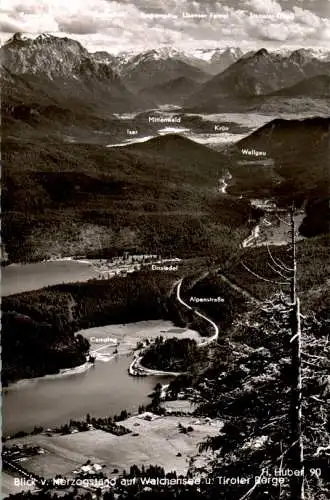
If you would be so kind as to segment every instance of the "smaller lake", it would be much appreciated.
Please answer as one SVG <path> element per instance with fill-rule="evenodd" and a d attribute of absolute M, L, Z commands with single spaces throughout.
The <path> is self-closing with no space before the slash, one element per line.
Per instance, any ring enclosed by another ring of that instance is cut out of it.
<path fill-rule="evenodd" d="M 86 281 L 93 278 L 98 277 L 99 273 L 95 268 L 91 262 L 85 261 L 77 261 L 69 260 L 48 261 L 36 263 L 18 264 L 11 264 L 2 268 L 2 275 L 1 294 L 4 296 L 40 289 L 49 286 L 66 283 L 82 281 Z"/>

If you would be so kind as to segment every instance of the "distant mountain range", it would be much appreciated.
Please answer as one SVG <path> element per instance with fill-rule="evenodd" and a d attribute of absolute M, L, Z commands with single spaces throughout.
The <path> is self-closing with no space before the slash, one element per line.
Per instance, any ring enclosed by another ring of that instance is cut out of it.
<path fill-rule="evenodd" d="M 229 99 L 247 99 L 267 95 L 284 88 L 294 85 L 304 79 L 322 75 L 330 75 L 330 61 L 317 59 L 311 56 L 309 52 L 302 50 L 293 52 L 289 57 L 269 53 L 266 49 L 262 49 L 252 55 L 242 58 L 221 73 L 215 76 L 199 87 L 197 91 L 190 95 L 184 103 L 189 107 L 193 107 L 209 109 L 216 109 L 218 104 Z"/>
<path fill-rule="evenodd" d="M 116 56 L 107 52 L 89 53 L 78 41 L 43 34 L 33 39 L 16 34 L 0 49 L 2 65 L 1 77 L 3 124 L 9 136 L 15 129 L 30 136 L 34 129 L 49 131 L 57 125 L 57 134 L 75 135 L 75 128 L 84 127 L 89 130 L 109 131 L 120 125 L 112 113 L 138 112 L 154 108 L 161 104 L 176 104 L 202 112 L 214 112 L 221 106 L 223 111 L 246 111 L 246 105 L 254 107 L 254 99 L 259 99 L 258 106 L 270 97 L 329 97 L 330 57 L 325 53 L 303 49 L 288 53 L 271 53 L 264 49 L 246 54 L 237 48 L 226 48 L 185 52 L 167 48 L 157 49 L 138 54 L 123 54 Z M 221 71 L 213 76 L 216 69 Z"/>
<path fill-rule="evenodd" d="M 228 67 L 244 55 L 243 51 L 239 48 L 235 47 L 229 47 L 213 49 L 181 50 L 165 47 L 138 53 L 134 52 L 124 52 L 114 55 L 104 51 L 92 53 L 94 57 L 101 62 L 110 63 L 119 74 L 125 73 L 131 67 L 147 61 L 162 61 L 175 60 L 180 61 L 197 68 L 210 75 L 219 73 Z"/>
<path fill-rule="evenodd" d="M 134 91 L 138 91 L 162 84 L 181 77 L 184 77 L 199 83 L 205 82 L 210 77 L 207 73 L 177 57 L 164 57 L 156 51 L 150 51 L 136 56 L 120 68 L 120 75 L 128 87 Z"/>
<path fill-rule="evenodd" d="M 107 52 L 96 52 L 93 54 L 99 61 L 111 63 L 113 67 L 119 74 L 132 64 L 132 62 L 137 63 L 146 59 L 152 60 L 165 61 L 171 59 L 179 60 L 196 67 L 211 75 L 215 75 L 223 71 L 240 59 L 249 57 L 255 53 L 255 49 L 244 52 L 240 47 L 227 47 L 208 49 L 191 49 L 181 50 L 165 47 L 160 48 L 140 53 L 132 52 L 124 52 L 114 55 Z M 323 61 L 330 61 L 330 50 L 314 49 L 301 49 L 297 52 L 303 52 L 306 57 Z M 288 49 L 278 49 L 270 52 L 272 55 L 286 58 L 296 52 Z"/>

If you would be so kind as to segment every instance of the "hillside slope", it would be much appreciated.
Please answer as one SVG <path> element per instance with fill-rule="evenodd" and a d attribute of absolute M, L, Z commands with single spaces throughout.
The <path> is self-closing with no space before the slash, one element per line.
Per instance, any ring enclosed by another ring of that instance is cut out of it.
<path fill-rule="evenodd" d="M 189 107 L 213 109 L 227 100 L 244 99 L 265 95 L 297 83 L 303 79 L 319 75 L 330 74 L 330 63 L 326 61 L 321 61 L 302 51 L 296 51 L 288 57 L 270 53 L 266 49 L 262 49 L 257 52 L 240 59 L 225 70 L 200 86 L 198 90 L 186 99 L 185 105 Z"/>
<path fill-rule="evenodd" d="M 121 148 L 109 148 L 80 144 L 31 143 L 25 144 L 9 141 L 3 144 L 3 210 L 4 214 L 3 239 L 11 261 L 38 260 L 56 255 L 112 255 L 126 251 L 181 256 L 211 255 L 215 253 L 228 254 L 247 232 L 246 224 L 251 213 L 248 202 L 243 200 L 228 200 L 217 193 L 218 180 L 226 160 L 220 154 L 176 135 L 156 138 L 147 143 Z"/>
<path fill-rule="evenodd" d="M 298 96 L 319 97 L 323 97 L 330 98 L 330 75 L 318 75 L 311 78 L 305 79 L 298 83 L 290 87 L 287 87 L 276 92 L 270 95 L 279 96 L 287 96 L 294 97 Z"/>
<path fill-rule="evenodd" d="M 144 97 L 152 97 L 153 101 L 158 104 L 166 104 L 170 103 L 176 105 L 182 104 L 185 98 L 196 90 L 198 86 L 197 82 L 191 78 L 188 78 L 184 76 L 181 76 L 163 83 L 158 84 L 141 90 L 140 95 Z"/>
<path fill-rule="evenodd" d="M 249 194 L 256 197 L 265 196 L 275 196 L 284 204 L 293 199 L 300 203 L 307 198 L 317 198 L 328 195 L 329 185 L 330 131 L 330 119 L 324 118 L 311 118 L 303 120 L 288 120 L 278 119 L 271 121 L 228 149 L 227 153 L 232 160 L 232 170 L 236 183 L 230 188 L 230 192 Z"/>

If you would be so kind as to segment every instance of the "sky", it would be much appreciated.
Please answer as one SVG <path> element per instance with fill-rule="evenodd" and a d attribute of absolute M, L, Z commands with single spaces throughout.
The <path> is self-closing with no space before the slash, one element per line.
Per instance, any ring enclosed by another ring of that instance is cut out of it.
<path fill-rule="evenodd" d="M 0 42 L 5 42 L 15 31 L 30 36 L 34 36 L 43 33 L 69 37 L 79 41 L 91 52 L 102 50 L 116 54 L 123 51 L 140 51 L 168 45 L 181 49 L 233 46 L 249 49 L 256 49 L 263 47 L 270 49 L 289 47 L 317 47 L 330 49 L 330 0 L 140 0 L 0 0 Z"/>

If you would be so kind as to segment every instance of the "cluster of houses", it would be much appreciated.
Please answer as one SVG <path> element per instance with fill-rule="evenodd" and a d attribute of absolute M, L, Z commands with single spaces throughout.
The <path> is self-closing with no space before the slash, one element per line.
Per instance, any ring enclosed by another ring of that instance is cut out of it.
<path fill-rule="evenodd" d="M 278 210 L 276 203 L 271 200 L 267 199 L 251 199 L 250 202 L 252 207 L 261 209 L 266 212 L 274 212 L 277 210 Z"/>
<path fill-rule="evenodd" d="M 86 476 L 91 477 L 89 476 L 98 475 L 106 465 L 101 465 L 97 463 L 86 463 L 77 469 L 72 471 L 73 474 L 78 475 L 83 477 Z"/>
<path fill-rule="evenodd" d="M 45 450 L 38 446 L 33 446 L 26 444 L 15 444 L 10 447 L 3 447 L 2 454 L 3 459 L 10 461 L 21 462 L 26 460 L 30 457 L 39 454 L 44 454 Z"/>
<path fill-rule="evenodd" d="M 111 261 L 103 259 L 94 264 L 99 274 L 99 279 L 109 279 L 114 276 L 125 276 L 129 273 L 140 270 L 143 267 L 147 267 L 157 263 L 157 264 L 175 262 L 181 260 L 177 258 L 162 259 L 160 255 L 153 254 L 131 255 L 126 251 L 123 256 L 112 259 Z"/>

